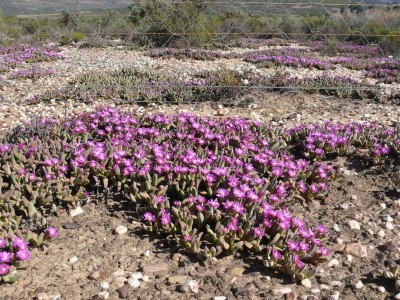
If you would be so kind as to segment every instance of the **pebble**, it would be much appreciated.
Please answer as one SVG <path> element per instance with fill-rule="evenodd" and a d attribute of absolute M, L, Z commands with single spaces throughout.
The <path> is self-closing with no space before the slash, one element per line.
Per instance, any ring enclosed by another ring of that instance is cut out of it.
<path fill-rule="evenodd" d="M 74 209 L 70 210 L 70 217 L 72 217 L 72 218 L 77 216 L 83 213 L 83 209 L 79 206 Z"/>
<path fill-rule="evenodd" d="M 146 282 L 150 281 L 149 276 L 145 275 L 142 277 L 142 281 Z"/>
<path fill-rule="evenodd" d="M 151 253 L 150 254 L 150 250 L 146 250 L 143 254 L 145 257 L 149 257 Z"/>
<path fill-rule="evenodd" d="M 339 228 L 338 224 L 334 224 L 333 229 L 334 231 L 339 232 L 340 232 L 340 228 Z"/>
<path fill-rule="evenodd" d="M 170 284 L 181 284 L 185 283 L 188 279 L 188 276 L 184 275 L 172 275 L 174 276 L 169 276 L 168 279 L 167 279 Z"/>
<path fill-rule="evenodd" d="M 291 288 L 287 287 L 282 287 L 284 288 L 278 288 L 272 289 L 271 294 L 272 292 L 272 295 L 276 296 L 280 296 L 290 293 L 292 291 Z"/>
<path fill-rule="evenodd" d="M 392 230 L 394 229 L 394 225 L 390 222 L 386 222 L 385 227 L 387 228 L 385 229 Z"/>
<path fill-rule="evenodd" d="M 242 267 L 235 267 L 231 270 L 230 274 L 236 276 L 242 276 L 244 271 L 246 270 Z"/>
<path fill-rule="evenodd" d="M 310 293 L 316 294 L 320 293 L 320 289 L 316 288 L 314 288 L 310 290 L 312 292 Z"/>
<path fill-rule="evenodd" d="M 164 272 L 168 271 L 169 267 L 167 263 L 163 263 L 162 262 L 152 265 L 146 265 L 142 267 L 142 271 L 145 273 L 157 273 Z"/>
<path fill-rule="evenodd" d="M 319 286 L 321 290 L 329 290 L 330 288 L 328 285 L 322 284 Z"/>
<path fill-rule="evenodd" d="M 120 298 L 124 299 L 128 297 L 128 290 L 126 286 L 122 286 L 124 287 L 121 287 L 116 290 Z"/>
<path fill-rule="evenodd" d="M 52 300 L 56 300 L 61 299 L 62 296 L 61 293 L 57 292 L 59 293 L 55 293 L 52 297 Z"/>
<path fill-rule="evenodd" d="M 331 286 L 341 286 L 342 284 L 342 282 L 340 281 L 334 281 L 336 280 L 332 281 L 328 284 Z"/>
<path fill-rule="evenodd" d="M 351 262 L 353 260 L 353 256 L 349 254 L 347 256 L 347 261 Z"/>
<path fill-rule="evenodd" d="M 397 200 L 393 202 L 393 206 L 396 208 L 400 208 L 400 200 Z"/>
<path fill-rule="evenodd" d="M 130 278 L 136 279 L 138 280 L 143 278 L 143 274 L 140 272 L 134 272 L 130 274 Z"/>
<path fill-rule="evenodd" d="M 91 272 L 93 273 L 89 274 L 88 279 L 93 280 L 97 280 L 100 276 L 99 272 L 95 271 L 96 272 Z"/>
<path fill-rule="evenodd" d="M 348 224 L 351 230 L 352 229 L 360 230 L 360 225 L 357 221 L 353 220 L 349 220 L 348 223 Z"/>
<path fill-rule="evenodd" d="M 386 237 L 385 236 L 385 232 L 382 230 L 380 230 L 376 233 L 377 237 L 382 238 Z"/>
<path fill-rule="evenodd" d="M 125 272 L 123 269 L 117 269 L 116 271 L 112 273 L 112 276 L 115 277 L 119 277 L 124 276 Z"/>
<path fill-rule="evenodd" d="M 385 293 L 386 291 L 385 287 L 381 286 L 378 286 L 377 290 L 382 293 Z"/>
<path fill-rule="evenodd" d="M 228 298 L 224 296 L 215 296 L 214 295 L 213 300 L 225 300 Z"/>
<path fill-rule="evenodd" d="M 128 280 L 124 277 L 117 277 L 113 282 L 114 285 L 118 288 L 119 288 L 123 287 L 125 283 Z"/>
<path fill-rule="evenodd" d="M 199 285 L 197 281 L 195 280 L 188 280 L 180 286 L 180 290 L 183 292 L 188 293 L 198 293 L 199 291 Z"/>
<path fill-rule="evenodd" d="M 331 259 L 328 263 L 328 266 L 331 267 L 337 266 L 341 263 L 336 259 L 335 258 Z"/>
<path fill-rule="evenodd" d="M 359 282 L 358 280 L 356 284 L 355 285 L 356 290 L 357 289 L 361 289 L 364 285 L 360 279 Z"/>
<path fill-rule="evenodd" d="M 387 207 L 388 206 L 384 203 L 380 203 L 380 207 L 383 209 L 386 209 Z"/>
<path fill-rule="evenodd" d="M 340 292 L 338 291 L 336 291 L 332 293 L 331 296 L 332 300 L 338 300 L 340 296 Z"/>
<path fill-rule="evenodd" d="M 78 261 L 78 257 L 77 256 L 73 256 L 69 258 L 69 263 L 72 264 L 76 263 Z"/>
<path fill-rule="evenodd" d="M 140 285 L 140 281 L 138 279 L 130 278 L 127 281 L 128 285 L 133 288 L 135 289 L 139 287 Z"/>
<path fill-rule="evenodd" d="M 119 235 L 125 234 L 128 230 L 127 227 L 123 226 L 124 225 L 120 225 L 115 228 L 115 232 Z"/>
<path fill-rule="evenodd" d="M 306 279 L 301 280 L 301 284 L 305 287 L 309 289 L 312 287 L 312 283 L 311 283 L 310 279 L 306 278 Z"/>
<path fill-rule="evenodd" d="M 101 299 L 108 299 L 109 297 L 109 293 L 107 291 L 103 291 L 98 293 L 98 297 Z"/>
<path fill-rule="evenodd" d="M 351 243 L 353 244 L 348 244 L 345 246 L 344 253 L 349 254 L 354 256 L 363 258 L 368 256 L 367 251 L 365 246 L 359 243 Z"/>
<path fill-rule="evenodd" d="M 104 290 L 108 290 L 109 286 L 109 283 L 107 281 L 104 281 L 100 282 L 100 287 Z"/>
<path fill-rule="evenodd" d="M 38 300 L 48 300 L 50 299 L 48 295 L 45 293 L 38 293 L 36 297 L 37 299 Z"/>

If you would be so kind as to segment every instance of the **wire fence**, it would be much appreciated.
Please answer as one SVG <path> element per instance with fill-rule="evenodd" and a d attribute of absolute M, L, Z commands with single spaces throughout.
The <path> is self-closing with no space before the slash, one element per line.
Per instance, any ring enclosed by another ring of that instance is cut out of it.
<path fill-rule="evenodd" d="M 251 70 L 219 70 L 206 74 L 193 74 L 183 80 L 179 76 L 160 79 L 153 68 L 146 73 L 135 74 L 136 78 L 119 71 L 107 71 L 93 83 L 89 77 L 84 80 L 73 79 L 67 84 L 52 83 L 52 88 L 35 98 L 47 99 L 76 97 L 83 101 L 89 97 L 108 97 L 139 102 L 160 100 L 167 101 L 210 101 L 212 96 L 224 103 L 247 93 L 267 91 L 287 92 L 299 91 L 351 98 L 399 102 L 400 95 L 400 1 L 358 1 L 336 0 L 296 1 L 204 1 L 200 0 L 96 1 L 72 1 L 56 0 L 23 2 L 19 1 L 0 0 L 0 42 L 4 45 L 17 42 L 41 43 L 48 42 L 79 47 L 100 47 L 115 46 L 139 52 L 145 57 L 164 62 L 170 61 L 171 66 L 182 61 L 200 61 L 211 66 L 218 60 L 237 59 Z M 2 85 L 23 67 L 14 66 L 10 70 L 4 67 Z M 36 80 L 23 82 L 26 86 L 37 84 L 35 75 L 27 68 L 23 79 L 31 77 Z M 0 73 L 6 63 L 4 53 L 0 58 Z M 187 80 L 201 80 L 202 84 L 188 85 Z M 155 80 L 158 84 L 148 84 Z"/>

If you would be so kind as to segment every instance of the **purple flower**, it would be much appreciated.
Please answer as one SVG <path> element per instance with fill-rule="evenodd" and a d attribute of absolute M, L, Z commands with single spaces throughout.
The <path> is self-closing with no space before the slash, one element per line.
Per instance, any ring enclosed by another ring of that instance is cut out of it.
<path fill-rule="evenodd" d="M 265 235 L 265 231 L 262 228 L 256 227 L 254 228 L 253 229 L 253 233 L 256 238 L 261 238 Z"/>
<path fill-rule="evenodd" d="M 161 221 L 162 225 L 166 226 L 170 224 L 171 220 L 171 217 L 169 212 L 164 209 L 161 212 Z"/>
<path fill-rule="evenodd" d="M 152 214 L 150 212 L 146 212 L 144 215 L 144 220 L 148 221 L 149 222 L 154 222 L 156 221 L 156 217 Z"/>
<path fill-rule="evenodd" d="M 28 245 L 25 240 L 19 237 L 15 237 L 17 238 L 14 238 L 13 243 L 13 247 L 15 247 L 21 250 L 26 250 L 28 249 Z"/>
<path fill-rule="evenodd" d="M 282 258 L 282 254 L 278 250 L 274 249 L 273 251 L 272 249 L 272 257 L 276 260 L 280 260 Z"/>
<path fill-rule="evenodd" d="M 322 225 L 318 225 L 315 230 L 319 233 L 323 235 L 326 235 L 329 231 L 326 227 Z"/>
<path fill-rule="evenodd" d="M 59 234 L 56 228 L 52 227 L 49 227 L 46 232 L 47 234 L 50 238 L 54 238 L 58 236 Z"/>
<path fill-rule="evenodd" d="M 0 276 L 3 275 L 5 275 L 9 273 L 10 267 L 9 265 L 5 264 L 0 264 Z"/>
<path fill-rule="evenodd" d="M 328 248 L 326 247 L 321 247 L 319 250 L 322 256 L 327 257 L 325 256 L 329 256 L 330 252 Z"/>
<path fill-rule="evenodd" d="M 288 248 L 292 251 L 299 251 L 299 247 L 298 243 L 292 240 L 289 240 L 288 243 Z"/>
<path fill-rule="evenodd" d="M 30 260 L 31 256 L 30 252 L 29 251 L 29 250 L 22 249 L 18 251 L 17 250 L 16 257 L 22 261 L 25 261 Z"/>
<path fill-rule="evenodd" d="M 5 247 L 6 245 L 6 240 L 2 238 L 0 238 L 0 249 Z"/>
<path fill-rule="evenodd" d="M 12 253 L 6 251 L 2 251 L 1 253 L 0 251 L 0 263 L 9 263 L 11 261 L 12 257 Z"/>

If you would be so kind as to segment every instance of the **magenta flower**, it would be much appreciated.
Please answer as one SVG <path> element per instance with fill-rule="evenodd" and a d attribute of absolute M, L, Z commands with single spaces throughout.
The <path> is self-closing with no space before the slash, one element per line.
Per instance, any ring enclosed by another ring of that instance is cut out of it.
<path fill-rule="evenodd" d="M 46 232 L 46 233 L 50 238 L 54 238 L 58 236 L 59 234 L 56 228 L 52 227 L 49 227 Z"/>
<path fill-rule="evenodd" d="M 280 260 L 282 258 L 282 254 L 278 250 L 274 249 L 273 251 L 272 249 L 272 257 L 276 260 Z"/>
<path fill-rule="evenodd" d="M 12 253 L 6 251 L 2 251 L 1 253 L 0 251 L 0 263 L 9 263 L 11 261 L 12 257 Z"/>
<path fill-rule="evenodd" d="M 256 227 L 254 228 L 253 229 L 253 233 L 256 238 L 261 238 L 265 235 L 265 231 L 262 228 Z"/>
<path fill-rule="evenodd" d="M 322 256 L 327 257 L 325 256 L 329 256 L 330 252 L 328 248 L 326 247 L 321 247 L 319 250 Z"/>
<path fill-rule="evenodd" d="M 150 212 L 146 212 L 144 215 L 144 220 L 148 221 L 149 222 L 154 222 L 156 221 L 156 217 L 152 214 Z"/>
<path fill-rule="evenodd" d="M 15 247 L 21 250 L 26 250 L 28 249 L 28 245 L 25 240 L 19 237 L 16 237 L 13 241 L 13 247 Z"/>
<path fill-rule="evenodd" d="M 6 264 L 0 264 L 0 276 L 8 274 L 10 269 L 10 266 Z"/>
<path fill-rule="evenodd" d="M 30 260 L 31 256 L 31 255 L 29 251 L 30 250 L 26 250 L 22 249 L 18 251 L 17 250 L 16 257 L 22 261 L 25 261 Z"/>
<path fill-rule="evenodd" d="M 0 249 L 5 247 L 6 245 L 6 240 L 2 238 L 0 238 Z"/>

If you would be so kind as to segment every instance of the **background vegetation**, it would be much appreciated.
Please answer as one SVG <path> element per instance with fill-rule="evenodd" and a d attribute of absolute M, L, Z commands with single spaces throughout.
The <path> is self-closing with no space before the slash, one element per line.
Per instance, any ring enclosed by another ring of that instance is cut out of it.
<path fill-rule="evenodd" d="M 89 46 L 99 46 L 106 45 L 110 39 L 119 39 L 124 43 L 139 47 L 182 47 L 193 46 L 198 47 L 221 46 L 234 39 L 242 37 L 250 37 L 266 39 L 276 37 L 299 40 L 299 41 L 320 40 L 331 42 L 351 41 L 363 44 L 379 44 L 386 54 L 398 54 L 400 50 L 400 5 L 383 6 L 365 4 L 342 5 L 342 1 L 337 1 L 337 6 L 303 5 L 286 7 L 257 4 L 248 4 L 236 5 L 207 2 L 202 0 L 180 0 L 172 2 L 161 0 L 150 0 L 145 2 L 132 4 L 125 8 L 107 9 L 100 11 L 93 10 L 87 11 L 77 9 L 65 10 L 58 14 L 12 15 L 0 12 L 0 44 L 5 45 L 16 41 L 27 40 L 31 42 L 56 41 L 65 44 L 73 42 Z"/>

